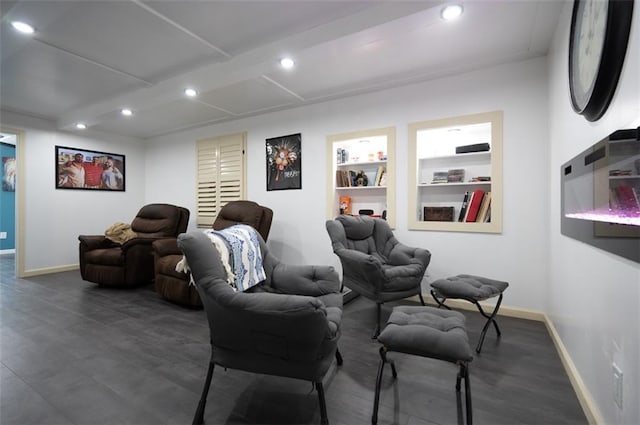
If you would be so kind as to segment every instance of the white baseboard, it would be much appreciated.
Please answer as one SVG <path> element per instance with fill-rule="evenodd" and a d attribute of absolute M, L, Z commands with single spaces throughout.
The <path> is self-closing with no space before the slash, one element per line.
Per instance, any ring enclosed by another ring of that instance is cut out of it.
<path fill-rule="evenodd" d="M 592 397 L 574 364 L 555 327 L 549 318 L 545 313 L 544 318 L 544 322 L 557 350 L 558 353 L 583 410 L 590 425 L 599 425 L 605 423 Z"/>
<path fill-rule="evenodd" d="M 550 318 L 544 313 L 539 311 L 520 308 L 507 307 L 503 305 L 499 309 L 498 316 L 510 317 L 531 320 L 539 321 L 544 323 L 555 346 L 564 368 L 567 374 L 581 406 L 587 418 L 589 425 L 599 425 L 604 424 L 602 417 L 592 397 L 573 362 L 557 331 Z M 446 302 L 448 306 L 458 309 L 472 311 L 477 311 L 477 307 L 472 303 L 462 300 L 448 299 Z M 496 304 L 480 303 L 484 310 L 490 314 Z M 422 294 L 426 304 L 437 305 L 429 294 Z M 420 302 L 418 295 L 408 299 L 418 302 Z"/>
<path fill-rule="evenodd" d="M 44 268 L 39 269 L 25 270 L 21 277 L 30 277 L 42 275 L 47 274 L 56 273 L 75 270 L 79 269 L 79 264 L 71 264 L 73 265 L 68 265 L 52 267 Z"/>

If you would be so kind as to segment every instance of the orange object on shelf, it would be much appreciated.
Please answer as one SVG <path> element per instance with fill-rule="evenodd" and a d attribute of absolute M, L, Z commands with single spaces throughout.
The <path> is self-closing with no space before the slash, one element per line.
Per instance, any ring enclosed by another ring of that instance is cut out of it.
<path fill-rule="evenodd" d="M 340 214 L 351 214 L 351 198 L 346 196 L 342 196 L 339 198 Z"/>

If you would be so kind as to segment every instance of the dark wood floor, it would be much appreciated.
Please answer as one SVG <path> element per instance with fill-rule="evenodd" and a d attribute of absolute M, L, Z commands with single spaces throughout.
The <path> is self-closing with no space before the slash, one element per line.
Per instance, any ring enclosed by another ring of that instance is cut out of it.
<path fill-rule="evenodd" d="M 12 256 L 0 256 L 1 343 L 0 356 L 0 424 L 189 424 L 195 410 L 204 379 L 209 356 L 208 329 L 203 312 L 185 309 L 164 301 L 149 287 L 127 290 L 109 290 L 81 280 L 78 272 L 67 272 L 17 280 L 13 273 Z M 481 355 L 477 355 L 470 367 L 475 424 L 587 424 L 586 420 L 543 323 L 511 318 L 499 318 L 503 336 L 498 341 L 493 330 L 489 332 Z M 237 371 L 216 369 L 205 415 L 206 424 L 311 424 L 319 422 L 317 396 L 310 383 L 288 379 L 255 375 Z M 375 305 L 362 297 L 345 306 L 340 347 L 344 360 L 343 367 L 332 366 L 324 381 L 330 423 L 348 425 L 369 424 L 371 419 L 379 344 L 370 338 L 375 319 Z M 394 382 L 388 367 L 384 378 L 379 417 L 379 424 L 419 425 L 459 423 L 454 386 L 457 369 L 454 365 L 434 360 L 395 354 L 399 377 Z M 471 343 L 475 344 L 484 320 L 476 313 L 465 312 Z M 393 303 L 383 309 L 386 317 L 389 313 Z"/>

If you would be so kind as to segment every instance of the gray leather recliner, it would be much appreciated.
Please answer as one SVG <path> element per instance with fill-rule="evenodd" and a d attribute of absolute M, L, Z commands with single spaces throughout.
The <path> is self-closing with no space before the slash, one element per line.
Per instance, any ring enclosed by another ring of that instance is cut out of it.
<path fill-rule="evenodd" d="M 326 221 L 326 227 L 332 243 L 333 251 L 340 259 L 343 271 L 342 285 L 377 303 L 377 323 L 373 337 L 376 338 L 380 331 L 381 319 L 381 303 L 402 299 L 418 294 L 424 306 L 424 302 L 421 291 L 421 281 L 432 256 L 427 249 L 409 247 L 399 242 L 385 220 L 364 216 L 339 215 L 335 220 Z"/>
<path fill-rule="evenodd" d="M 202 424 L 206 401 L 215 365 L 262 374 L 281 376 L 311 381 L 318 392 L 322 424 L 328 424 L 322 380 L 335 357 L 339 365 L 343 363 L 337 345 L 340 334 L 340 325 L 342 313 L 342 298 L 338 273 L 331 266 L 285 265 L 270 253 L 264 241 L 260 238 L 260 245 L 266 280 L 245 292 L 235 292 L 226 280 L 226 274 L 218 252 L 208 237 L 203 232 L 189 232 L 178 237 L 178 246 L 184 253 L 193 276 L 208 319 L 211 338 L 211 356 L 206 380 L 193 423 Z"/>

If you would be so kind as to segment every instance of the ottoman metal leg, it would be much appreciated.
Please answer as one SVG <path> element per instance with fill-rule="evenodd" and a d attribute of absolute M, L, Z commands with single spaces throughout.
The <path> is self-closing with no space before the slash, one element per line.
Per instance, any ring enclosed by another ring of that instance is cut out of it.
<path fill-rule="evenodd" d="M 475 304 L 478 310 L 483 317 L 488 318 L 483 328 L 475 351 L 480 354 L 486 334 L 491 323 L 493 324 L 499 338 L 502 335 L 496 319 L 495 320 L 503 298 L 503 293 L 500 293 L 498 300 L 491 314 L 485 312 L 478 300 L 466 297 L 454 297 L 458 299 L 462 299 Z M 451 310 L 451 308 L 445 304 L 447 297 L 432 289 L 431 292 L 432 297 L 440 308 L 441 307 Z"/>
<path fill-rule="evenodd" d="M 433 298 L 437 304 L 439 308 L 442 307 L 448 310 L 452 309 L 445 304 L 447 298 L 439 294 L 434 290 L 431 290 L 430 292 Z"/>
<path fill-rule="evenodd" d="M 380 334 L 381 328 L 381 303 L 377 303 L 376 306 L 377 315 L 376 318 L 376 327 L 373 334 L 372 339 L 377 339 L 378 335 Z"/>
<path fill-rule="evenodd" d="M 474 301 L 479 311 L 487 320 L 482 330 L 480 338 L 476 348 L 476 352 L 480 353 L 486 334 L 491 323 L 494 325 L 498 337 L 501 337 L 501 332 L 495 318 L 497 314 L 501 304 L 504 295 L 500 292 L 499 298 L 493 311 L 490 315 L 485 312 L 477 301 Z"/>
<path fill-rule="evenodd" d="M 374 407 L 372 417 L 372 425 L 377 425 L 377 417 L 379 405 L 380 390 L 383 372 L 386 361 L 387 363 L 386 354 L 386 349 L 383 345 L 379 351 L 381 359 L 379 365 L 376 382 L 374 403 Z M 397 376 L 395 365 L 391 362 L 393 377 L 396 378 Z"/>

